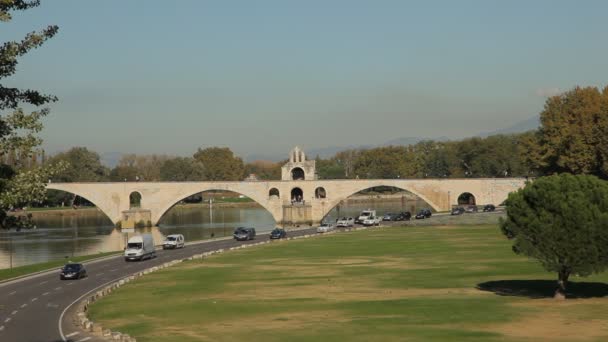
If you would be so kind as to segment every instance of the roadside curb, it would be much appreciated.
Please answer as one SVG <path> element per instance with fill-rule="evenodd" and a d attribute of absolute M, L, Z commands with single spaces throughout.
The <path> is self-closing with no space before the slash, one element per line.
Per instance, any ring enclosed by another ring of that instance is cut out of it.
<path fill-rule="evenodd" d="M 143 276 L 181 263 L 186 261 L 201 260 L 213 255 L 235 250 L 245 249 L 267 244 L 278 243 L 283 243 L 290 240 L 296 240 L 329 235 L 337 233 L 382 228 L 387 226 L 380 225 L 375 227 L 355 227 L 342 230 L 335 230 L 321 234 L 315 233 L 275 240 L 266 240 L 249 244 L 244 244 L 239 246 L 196 254 L 186 258 L 166 262 L 160 265 L 148 268 L 125 277 L 101 288 L 93 291 L 85 296 L 86 297 L 77 303 L 76 310 L 73 315 L 73 319 L 84 332 L 92 334 L 105 340 L 127 342 L 137 342 L 136 338 L 120 332 L 105 328 L 101 324 L 91 321 L 87 316 L 88 309 L 90 305 L 104 297 L 109 295 L 115 290 Z M 61 336 L 65 341 L 65 336 Z"/>

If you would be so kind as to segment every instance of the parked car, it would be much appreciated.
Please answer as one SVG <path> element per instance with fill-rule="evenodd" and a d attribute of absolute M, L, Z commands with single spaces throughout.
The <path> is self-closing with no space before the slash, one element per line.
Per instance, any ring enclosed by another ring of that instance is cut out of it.
<path fill-rule="evenodd" d="M 285 238 L 287 237 L 287 233 L 284 229 L 276 228 L 270 233 L 269 238 L 272 239 L 280 239 Z"/>
<path fill-rule="evenodd" d="M 478 212 L 478 209 L 476 205 L 468 205 L 466 209 L 466 213 L 474 213 Z"/>
<path fill-rule="evenodd" d="M 336 226 L 339 227 L 353 227 L 355 222 L 354 218 L 350 217 L 344 217 L 338 220 L 337 219 Z"/>
<path fill-rule="evenodd" d="M 394 217 L 394 221 L 408 221 L 410 220 L 412 215 L 411 214 L 409 211 L 405 211 L 400 213 Z"/>
<path fill-rule="evenodd" d="M 380 224 L 381 220 L 379 217 L 371 215 L 372 216 L 368 216 L 364 221 L 363 219 L 363 225 L 366 226 L 377 226 Z"/>
<path fill-rule="evenodd" d="M 83 264 L 79 263 L 67 263 L 60 271 L 60 280 L 71 279 L 78 279 L 82 278 L 87 277 L 87 273 L 86 269 Z"/>
<path fill-rule="evenodd" d="M 371 216 L 376 216 L 376 211 L 374 210 L 369 209 L 361 212 L 361 214 L 355 219 L 355 223 L 362 224 L 364 220 Z"/>
<path fill-rule="evenodd" d="M 394 221 L 397 214 L 389 213 L 387 213 L 383 216 L 382 221 Z"/>
<path fill-rule="evenodd" d="M 129 238 L 127 245 L 125 249 L 124 254 L 125 261 L 150 259 L 156 257 L 154 241 L 151 234 L 141 234 Z"/>
<path fill-rule="evenodd" d="M 466 210 L 462 207 L 456 207 L 452 209 L 451 214 L 452 215 L 460 215 L 464 213 L 465 211 Z"/>
<path fill-rule="evenodd" d="M 423 209 L 418 212 L 418 214 L 414 217 L 417 219 L 421 219 L 430 218 L 432 214 L 430 210 L 428 209 Z"/>
<path fill-rule="evenodd" d="M 488 204 L 484 206 L 483 211 L 484 212 L 491 212 L 495 211 L 496 207 L 492 204 Z"/>
<path fill-rule="evenodd" d="M 317 233 L 325 233 L 334 230 L 334 228 L 332 224 L 330 223 L 322 223 L 317 229 Z"/>
<path fill-rule="evenodd" d="M 185 247 L 185 243 L 184 236 L 181 234 L 172 234 L 167 236 L 163 242 L 163 249 L 172 249 L 183 248 Z"/>
<path fill-rule="evenodd" d="M 251 240 L 255 239 L 256 233 L 255 228 L 247 227 L 239 227 L 237 228 L 236 228 L 233 234 L 234 239 L 238 241 L 242 241 Z"/>

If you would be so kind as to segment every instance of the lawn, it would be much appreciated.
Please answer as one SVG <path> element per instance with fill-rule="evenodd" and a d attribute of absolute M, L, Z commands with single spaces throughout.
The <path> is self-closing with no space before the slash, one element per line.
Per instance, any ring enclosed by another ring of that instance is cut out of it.
<path fill-rule="evenodd" d="M 191 261 L 145 276 L 91 306 L 89 314 L 92 320 L 135 337 L 140 341 L 405 341 L 604 341 L 608 339 L 608 285 L 608 273 L 584 279 L 572 278 L 577 283 L 571 295 L 579 298 L 558 302 L 551 298 L 555 275 L 544 272 L 536 262 L 512 254 L 509 243 L 495 225 L 471 226 L 384 228 L 331 235 L 296 241 L 283 241 L 254 248 L 229 252 L 202 260 Z"/>

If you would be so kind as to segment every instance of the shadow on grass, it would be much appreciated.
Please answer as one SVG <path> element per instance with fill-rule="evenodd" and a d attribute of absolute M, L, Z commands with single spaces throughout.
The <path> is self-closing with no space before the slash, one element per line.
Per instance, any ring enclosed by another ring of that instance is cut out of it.
<path fill-rule="evenodd" d="M 557 287 L 557 282 L 553 280 L 500 280 L 498 281 L 491 281 L 477 284 L 477 289 L 484 291 L 488 291 L 503 296 L 511 296 L 526 297 L 534 299 L 545 298 L 553 298 Z M 608 284 L 596 282 L 568 282 L 566 298 L 595 298 L 608 296 Z"/>

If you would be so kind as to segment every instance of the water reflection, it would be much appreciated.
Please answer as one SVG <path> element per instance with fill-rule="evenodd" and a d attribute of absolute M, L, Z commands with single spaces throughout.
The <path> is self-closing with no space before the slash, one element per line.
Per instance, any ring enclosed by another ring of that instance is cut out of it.
<path fill-rule="evenodd" d="M 68 213 L 53 213 L 38 215 L 34 218 L 37 229 L 14 231 L 1 231 L 0 236 L 0 268 L 8 268 L 12 262 L 12 266 L 18 266 L 67 258 L 75 256 L 122 250 L 127 238 L 138 233 L 150 232 L 158 244 L 167 234 L 182 233 L 188 241 L 202 240 L 216 237 L 230 236 L 237 226 L 254 226 L 258 232 L 270 231 L 276 226 L 271 214 L 261 207 L 253 208 L 226 208 L 218 207 L 211 209 L 200 206 L 183 207 L 178 206 L 166 213 L 158 227 L 135 229 L 134 233 L 125 233 L 115 228 L 109 219 L 98 210 L 84 210 Z M 389 212 L 396 212 L 415 209 L 414 211 L 426 206 L 424 202 L 418 200 L 410 201 L 347 203 L 333 209 L 326 217 L 327 222 L 342 216 L 356 216 L 363 210 L 369 208 L 376 209 L 379 215 Z"/>

